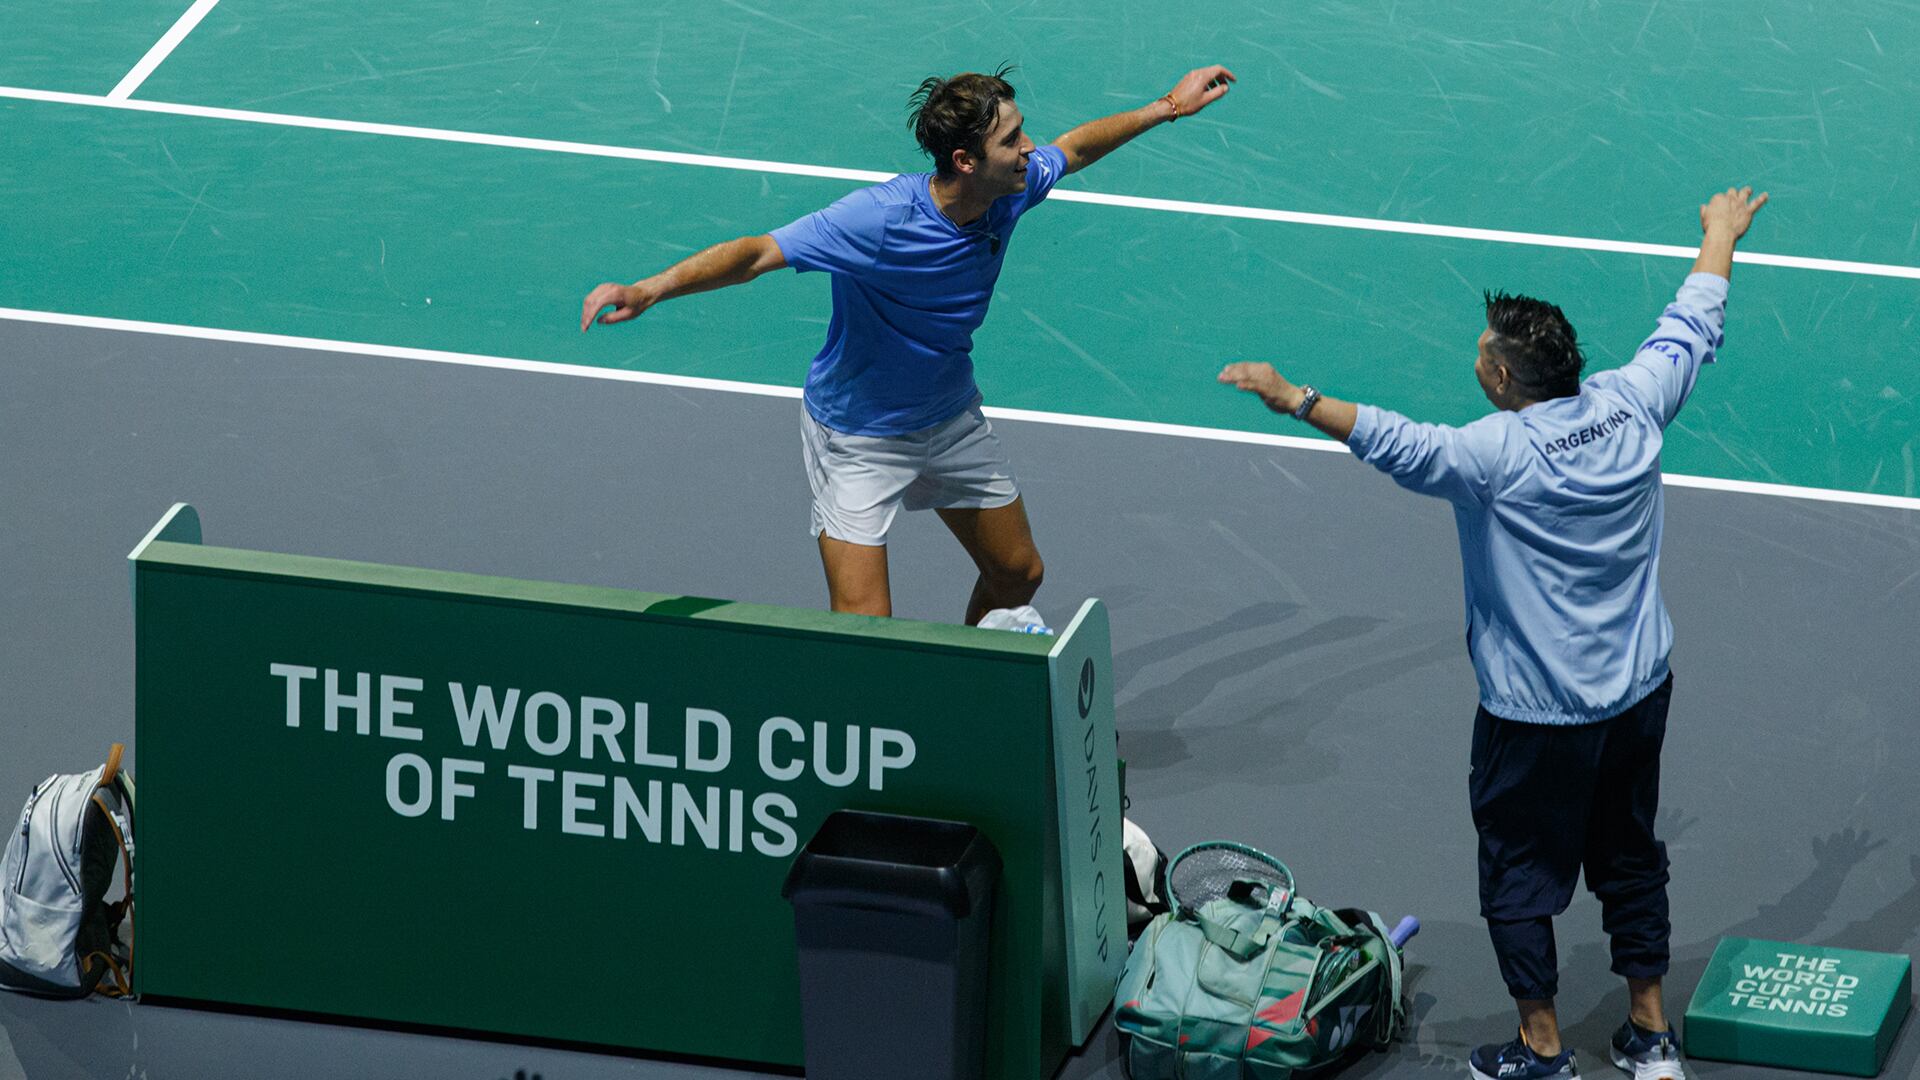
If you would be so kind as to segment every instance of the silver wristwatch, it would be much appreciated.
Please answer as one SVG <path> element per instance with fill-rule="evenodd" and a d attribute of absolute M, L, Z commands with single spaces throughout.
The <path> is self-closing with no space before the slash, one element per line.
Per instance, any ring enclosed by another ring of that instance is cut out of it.
<path fill-rule="evenodd" d="M 1306 421 L 1310 413 L 1321 397 L 1320 393 L 1310 385 L 1302 385 L 1302 401 L 1290 414 L 1297 420 Z"/>

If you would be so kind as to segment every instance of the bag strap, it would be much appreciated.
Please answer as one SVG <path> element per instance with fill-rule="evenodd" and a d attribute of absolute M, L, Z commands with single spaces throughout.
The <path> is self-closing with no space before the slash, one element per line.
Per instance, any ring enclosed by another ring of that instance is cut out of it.
<path fill-rule="evenodd" d="M 95 790 L 108 789 L 116 792 L 125 808 L 130 829 L 134 812 L 134 786 L 131 774 L 124 772 L 122 766 L 125 749 L 124 743 L 112 743 L 107 760 L 101 768 L 99 778 L 95 784 Z"/>
<path fill-rule="evenodd" d="M 115 959 L 105 951 L 95 950 L 85 958 L 85 967 L 95 984 L 94 989 L 106 996 L 116 998 L 132 997 L 131 985 L 127 973 Z M 97 958 L 104 965 L 96 975 L 93 971 L 93 961 Z M 111 984 L 107 985 L 106 974 L 113 975 Z"/>
<path fill-rule="evenodd" d="M 135 821 L 135 786 L 132 774 L 122 771 L 115 778 L 114 787 L 120 796 L 122 804 L 127 814 L 128 827 L 137 834 L 137 825 Z"/>
<path fill-rule="evenodd" d="M 1196 923 L 1207 940 L 1243 963 L 1265 950 L 1275 935 L 1284 929 L 1293 908 L 1293 898 L 1289 892 L 1279 892 L 1277 904 L 1271 898 L 1264 909 L 1260 922 L 1253 929 L 1237 930 L 1208 918 L 1197 911 L 1182 912 Z"/>
<path fill-rule="evenodd" d="M 126 812 L 128 829 L 133 829 L 135 813 L 135 789 L 133 779 L 130 773 L 123 771 L 122 766 L 125 748 L 123 743 L 111 744 L 109 755 L 101 770 L 101 775 L 95 786 L 96 791 L 103 788 L 111 789 L 117 793 Z M 122 836 L 123 850 L 127 847 L 126 838 Z M 112 817 L 111 811 L 103 805 L 103 809 Z"/>
<path fill-rule="evenodd" d="M 114 835 L 122 856 L 123 882 L 126 893 L 127 903 L 131 905 L 133 894 L 133 883 L 132 850 L 118 817 L 97 792 L 92 797 L 91 802 L 100 810 Z"/>
<path fill-rule="evenodd" d="M 90 797 L 92 802 L 104 816 L 119 846 L 122 858 L 124 897 L 120 903 L 111 906 L 110 936 L 116 933 L 123 920 L 128 928 L 128 947 L 125 972 L 113 964 L 111 956 L 106 957 L 118 981 L 120 993 L 108 996 L 131 996 L 131 988 L 126 973 L 131 971 L 134 960 L 136 925 L 134 914 L 135 899 L 133 869 L 133 851 L 119 819 L 97 792 Z M 131 799 L 126 804 L 131 815 Z M 97 951 L 93 955 L 108 955 Z"/>
<path fill-rule="evenodd" d="M 124 744 L 115 742 L 111 746 L 109 755 L 103 767 L 97 786 L 108 786 L 114 784 L 119 773 L 125 749 Z"/>
<path fill-rule="evenodd" d="M 1192 916 L 1207 940 L 1241 962 L 1246 962 L 1265 948 L 1272 936 L 1272 920 L 1264 918 L 1254 930 L 1234 930 L 1194 912 Z"/>
<path fill-rule="evenodd" d="M 1389 1007 L 1383 1011 L 1375 1043 L 1382 1047 L 1388 1044 L 1406 1020 L 1407 1003 L 1404 994 L 1404 957 L 1400 949 L 1392 943 L 1389 931 L 1379 917 L 1370 913 L 1372 929 L 1387 960 L 1389 979 Z"/>

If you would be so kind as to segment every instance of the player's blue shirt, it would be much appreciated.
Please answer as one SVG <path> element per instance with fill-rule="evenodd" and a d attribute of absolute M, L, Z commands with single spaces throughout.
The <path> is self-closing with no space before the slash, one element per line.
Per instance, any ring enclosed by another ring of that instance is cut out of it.
<path fill-rule="evenodd" d="M 1664 502 L 1659 460 L 1664 430 L 1688 398 L 1702 364 L 1711 363 L 1721 342 L 1728 282 L 1717 274 L 1691 274 L 1629 364 L 1585 379 L 1578 394 L 1492 415 L 1460 428 L 1415 423 L 1395 413 L 1362 405 L 1348 443 L 1355 454 L 1410 490 L 1445 498 L 1453 504 L 1464 568 L 1467 638 L 1484 708 L 1503 719 L 1550 724 L 1580 724 L 1605 719 L 1634 705 L 1666 679 L 1673 632 L 1658 582 Z"/>
<path fill-rule="evenodd" d="M 1024 212 L 1041 202 L 1067 170 L 1064 152 L 1052 145 L 1039 147 L 1029 156 L 1026 190 L 997 199 L 982 217 L 961 229 L 937 208 L 930 190 L 931 173 L 911 173 L 855 192 L 770 234 L 795 270 L 831 272 L 833 309 L 825 343 L 813 360 L 805 384 L 805 404 L 813 417 L 828 428 L 848 434 L 890 436 L 923 429 L 947 420 L 969 406 L 978 394 L 971 358 L 972 336 L 983 320 L 1015 225 Z"/>

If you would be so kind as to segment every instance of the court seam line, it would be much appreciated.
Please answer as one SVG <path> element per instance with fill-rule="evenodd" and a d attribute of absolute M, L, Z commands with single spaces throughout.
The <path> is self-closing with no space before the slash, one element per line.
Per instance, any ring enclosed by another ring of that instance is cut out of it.
<path fill-rule="evenodd" d="M 107 100 L 126 101 L 197 26 L 219 1 L 217 0 L 197 0 L 150 49 L 107 95 Z"/>
<path fill-rule="evenodd" d="M 802 397 L 801 388 L 758 383 L 388 345 L 0 307 L 0 320 L 126 332 L 424 362 L 793 399 Z M 1344 444 L 1325 439 L 995 406 L 982 409 L 990 418 L 1064 426 L 1335 453 L 1352 453 Z M 1898 496 L 1662 472 L 1663 482 L 1669 486 L 1907 510 L 1920 510 L 1920 497 Z"/>
<path fill-rule="evenodd" d="M 0 86 L 3 98 L 310 129 L 724 169 L 879 183 L 900 174 L 894 173 L 526 137 L 254 111 Z M 1452 239 L 1625 254 L 1694 259 L 1696 247 L 1379 219 L 1054 188 L 1048 199 L 1134 209 Z M 1736 250 L 1733 262 L 1750 265 L 1920 280 L 1920 267 Z"/>

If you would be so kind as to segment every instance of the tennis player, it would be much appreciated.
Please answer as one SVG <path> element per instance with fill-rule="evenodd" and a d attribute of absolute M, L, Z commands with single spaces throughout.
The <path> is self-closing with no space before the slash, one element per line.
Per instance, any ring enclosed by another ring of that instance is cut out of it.
<path fill-rule="evenodd" d="M 1469 1070 L 1480 1080 L 1568 1080 L 1577 1075 L 1573 1050 L 1562 1045 L 1556 1014 L 1557 962 L 1551 919 L 1566 910 L 1583 867 L 1611 942 L 1612 970 L 1628 981 L 1629 1017 L 1610 1040 L 1612 1061 L 1641 1080 L 1683 1080 L 1678 1040 L 1662 1008 L 1661 980 L 1669 965 L 1668 857 L 1654 832 L 1661 750 L 1672 687 L 1669 657 L 1673 634 L 1657 580 L 1664 508 L 1659 459 L 1664 434 L 1721 344 L 1733 249 L 1768 196 L 1744 188 L 1716 194 L 1699 210 L 1705 236 L 1691 273 L 1629 364 L 1579 380 L 1583 361 L 1573 329 L 1558 307 L 1527 297 L 1490 295 L 1473 371 L 1496 413 L 1461 428 L 1416 423 L 1385 409 L 1342 401 L 1288 381 L 1266 363 L 1230 363 L 1217 377 L 1337 439 L 1407 489 L 1453 503 L 1464 567 L 1468 645 L 1481 693 L 1471 750 L 1470 803 L 1478 835 L 1480 901 L 1501 972 L 1520 1014 L 1518 1038 L 1472 1051 Z"/>
<path fill-rule="evenodd" d="M 886 539 L 899 509 L 934 509 L 979 569 L 964 619 L 971 626 L 990 610 L 1029 604 L 1042 582 L 1043 566 L 1008 459 L 982 409 L 972 361 L 972 336 L 985 317 L 1015 226 L 1064 176 L 1086 167 L 1150 128 L 1198 113 L 1227 92 L 1234 76 L 1216 64 L 1185 74 L 1171 91 L 1147 105 L 1075 127 L 1050 145 L 1035 147 L 1006 77 L 1010 70 L 925 79 L 910 101 L 910 126 L 935 171 L 907 174 L 857 191 L 772 233 L 724 242 L 631 285 L 602 283 L 584 299 L 580 324 L 625 322 L 664 300 L 744 282 L 781 267 L 832 273 L 832 320 L 805 381 L 802 444 L 813 497 L 811 517 L 834 611 L 891 615 Z"/>

